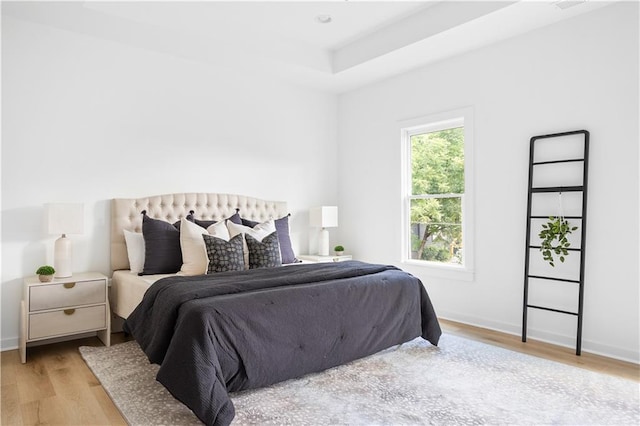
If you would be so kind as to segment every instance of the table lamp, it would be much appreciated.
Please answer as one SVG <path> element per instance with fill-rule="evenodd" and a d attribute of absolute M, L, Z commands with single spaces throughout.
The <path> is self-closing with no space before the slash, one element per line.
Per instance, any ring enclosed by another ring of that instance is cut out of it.
<path fill-rule="evenodd" d="M 62 236 L 55 241 L 54 250 L 54 266 L 56 278 L 63 278 L 72 276 L 72 249 L 71 240 L 67 238 L 67 234 L 82 234 L 84 226 L 84 208 L 83 204 L 71 203 L 51 203 L 46 205 L 47 232 L 50 234 L 57 234 Z"/>
<path fill-rule="evenodd" d="M 316 227 L 322 228 L 320 235 L 318 249 L 318 254 L 324 256 L 329 256 L 329 233 L 326 228 L 338 226 L 338 206 L 322 206 L 320 207 L 315 207 L 310 209 L 310 225 Z"/>

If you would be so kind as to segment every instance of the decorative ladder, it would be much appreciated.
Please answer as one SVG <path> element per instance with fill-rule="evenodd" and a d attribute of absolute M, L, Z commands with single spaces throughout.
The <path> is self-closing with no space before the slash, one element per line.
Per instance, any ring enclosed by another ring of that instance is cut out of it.
<path fill-rule="evenodd" d="M 531 137 L 530 150 L 526 236 L 524 282 L 523 318 L 522 331 L 522 341 L 527 342 L 527 323 L 528 309 L 535 309 L 576 316 L 577 322 L 576 355 L 581 355 L 584 284 L 584 270 L 586 235 L 588 167 L 589 139 L 589 132 L 585 130 L 572 131 Z M 533 194 L 540 193 L 556 193 L 561 194 L 565 192 L 582 192 L 581 211 L 581 216 L 563 216 L 567 219 L 581 220 L 581 234 L 580 247 L 567 249 L 580 253 L 579 268 L 579 280 L 574 280 L 548 276 L 530 275 L 530 252 L 535 249 L 539 250 L 540 246 L 531 246 L 531 227 L 532 219 L 546 219 L 551 215 L 543 216 L 532 216 L 532 210 Z M 529 279 L 534 279 L 558 281 L 578 284 L 578 312 L 574 312 L 529 304 Z M 583 162 L 583 168 L 582 185 L 576 186 L 533 187 L 534 174 L 535 166 L 568 163 Z M 584 150 L 582 158 L 561 159 L 557 160 L 535 162 L 535 145 L 538 140 L 563 137 L 582 134 L 584 138 Z"/>

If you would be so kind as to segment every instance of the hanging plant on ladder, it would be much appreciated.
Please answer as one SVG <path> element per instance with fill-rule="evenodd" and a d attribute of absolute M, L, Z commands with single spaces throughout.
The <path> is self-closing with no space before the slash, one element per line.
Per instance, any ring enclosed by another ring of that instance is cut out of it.
<path fill-rule="evenodd" d="M 555 267 L 554 253 L 562 263 L 565 261 L 565 257 L 569 254 L 568 250 L 570 246 L 567 236 L 579 228 L 575 226 L 572 227 L 562 214 L 562 193 L 558 193 L 558 204 L 559 216 L 550 216 L 548 222 L 542 225 L 542 229 L 538 236 L 541 238 L 541 245 L 540 250 L 543 256 L 543 260 L 547 261 L 552 267 Z"/>
<path fill-rule="evenodd" d="M 555 217 L 550 215 L 548 222 L 542 225 L 542 229 L 538 236 L 542 239 L 540 249 L 544 260 L 548 262 L 550 266 L 555 267 L 554 261 L 554 254 L 557 255 L 561 262 L 565 262 L 565 257 L 569 254 L 568 250 L 570 243 L 567 238 L 569 234 L 578 229 L 577 226 L 570 226 L 569 222 L 562 216 Z"/>

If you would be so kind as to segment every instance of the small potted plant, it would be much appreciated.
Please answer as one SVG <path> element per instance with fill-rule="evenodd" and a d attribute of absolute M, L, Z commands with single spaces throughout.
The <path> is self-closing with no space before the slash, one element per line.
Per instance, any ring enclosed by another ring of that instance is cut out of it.
<path fill-rule="evenodd" d="M 338 245 L 334 247 L 335 254 L 338 256 L 340 256 L 344 254 L 344 247 L 342 245 Z"/>
<path fill-rule="evenodd" d="M 41 282 L 50 282 L 54 279 L 55 269 L 51 266 L 47 265 L 46 265 L 39 267 L 36 272 Z"/>

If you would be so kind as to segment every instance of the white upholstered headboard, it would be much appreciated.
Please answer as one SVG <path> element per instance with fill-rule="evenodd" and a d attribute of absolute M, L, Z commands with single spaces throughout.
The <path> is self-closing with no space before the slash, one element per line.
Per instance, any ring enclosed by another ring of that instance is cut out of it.
<path fill-rule="evenodd" d="M 142 211 L 146 210 L 149 217 L 165 220 L 172 223 L 188 215 L 191 210 L 195 212 L 194 216 L 198 219 L 209 220 L 223 220 L 238 211 L 243 218 L 261 222 L 282 217 L 288 214 L 286 202 L 268 201 L 241 195 L 209 193 L 177 193 L 131 199 L 113 199 L 111 210 L 111 270 L 129 269 L 129 264 L 123 230 L 142 232 Z"/>

